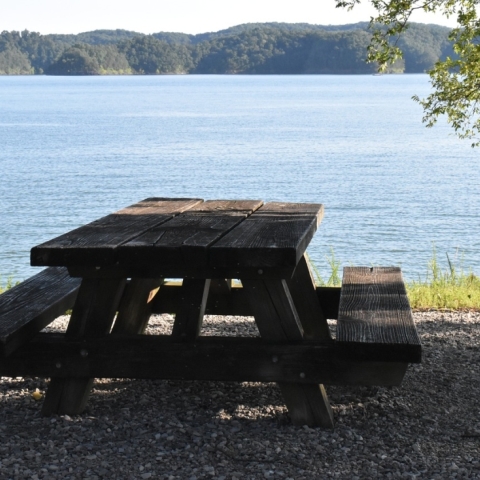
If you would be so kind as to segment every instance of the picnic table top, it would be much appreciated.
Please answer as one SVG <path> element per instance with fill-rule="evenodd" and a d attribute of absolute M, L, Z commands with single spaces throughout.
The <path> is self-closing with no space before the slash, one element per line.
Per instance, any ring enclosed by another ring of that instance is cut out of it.
<path fill-rule="evenodd" d="M 264 204 L 262 200 L 212 200 L 173 198 L 148 198 L 142 201 L 37 246 L 31 250 L 31 265 L 38 266 L 94 267 L 98 269 L 103 267 L 148 269 L 154 264 L 164 268 L 175 267 L 180 274 L 182 269 L 196 269 L 235 268 L 238 274 L 244 269 L 262 273 L 264 269 L 293 269 L 305 251 L 323 216 L 323 204 L 270 202 Z"/>

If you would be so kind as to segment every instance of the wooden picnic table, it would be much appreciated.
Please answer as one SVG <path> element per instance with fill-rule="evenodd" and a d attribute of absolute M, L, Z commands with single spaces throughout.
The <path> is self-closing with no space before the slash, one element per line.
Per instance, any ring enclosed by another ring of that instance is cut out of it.
<path fill-rule="evenodd" d="M 43 414 L 78 414 L 84 409 L 95 377 L 110 378 L 114 377 L 278 382 L 294 424 L 333 426 L 333 415 L 323 384 L 399 385 L 409 362 L 420 361 L 420 343 L 414 327 L 399 268 L 351 269 L 350 280 L 344 278 L 344 299 L 340 300 L 340 289 L 319 289 L 315 285 L 304 253 L 323 216 L 322 204 L 268 202 L 257 200 L 218 200 L 149 198 L 33 248 L 31 252 L 31 265 L 49 267 L 36 282 L 12 292 L 0 306 L 0 339 L 3 343 L 5 357 L 0 364 L 0 374 L 49 376 L 51 380 L 42 409 Z M 261 338 L 204 337 L 200 335 L 205 313 L 254 316 Z M 158 312 L 175 313 L 171 336 L 143 335 L 151 315 Z M 65 334 L 38 333 L 66 305 L 74 308 Z M 56 279 L 50 291 L 57 299 L 45 301 L 46 275 Z M 333 341 L 326 318 L 338 318 L 337 338 Z M 34 312 L 25 306 L 33 297 L 43 304 Z M 175 285 L 165 281 L 171 278 L 183 280 Z M 5 320 L 2 328 L 2 307 Z"/>

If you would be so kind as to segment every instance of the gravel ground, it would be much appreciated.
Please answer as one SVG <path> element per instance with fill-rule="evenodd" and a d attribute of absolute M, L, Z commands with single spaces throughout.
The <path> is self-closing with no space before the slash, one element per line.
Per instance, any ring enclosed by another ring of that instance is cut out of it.
<path fill-rule="evenodd" d="M 395 388 L 327 387 L 335 416 L 335 431 L 292 426 L 275 384 L 122 380 L 96 380 L 87 411 L 77 417 L 61 416 L 45 418 L 40 417 L 41 400 L 35 401 L 31 394 L 37 389 L 43 394 L 48 384 L 43 378 L 0 378 L 0 479 L 297 479 L 325 479 L 419 478 L 424 479 L 480 478 L 480 313 L 423 312 L 413 314 L 425 349 L 423 364 L 410 366 L 402 386 Z M 205 323 L 205 334 L 218 334 L 220 325 L 230 333 L 257 334 L 252 319 L 243 317 L 208 318 Z M 165 333 L 171 328 L 172 318 L 168 316 L 153 316 L 149 333 Z M 58 328 L 65 324 L 65 318 L 60 318 L 51 327 Z"/>

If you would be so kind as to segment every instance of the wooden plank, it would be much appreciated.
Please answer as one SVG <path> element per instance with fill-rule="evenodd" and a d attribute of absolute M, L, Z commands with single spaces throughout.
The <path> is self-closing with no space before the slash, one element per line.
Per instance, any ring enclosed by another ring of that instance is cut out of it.
<path fill-rule="evenodd" d="M 279 385 L 287 406 L 289 406 L 289 413 L 292 419 L 293 425 L 307 425 L 311 427 L 319 426 L 330 429 L 334 428 L 333 412 L 331 408 L 325 388 L 323 383 L 309 384 L 300 384 L 296 381 L 285 382 L 281 381 Z M 305 375 L 305 372 L 301 372 Z"/>
<path fill-rule="evenodd" d="M 287 281 L 288 287 L 304 332 L 304 339 L 309 340 L 328 343 L 332 341 L 327 321 L 321 308 L 316 292 L 315 284 L 305 254 L 298 263 L 292 278 Z M 323 384 L 298 387 L 288 383 L 289 388 L 283 387 L 281 392 L 286 396 L 292 396 L 286 404 L 299 405 L 304 410 L 296 416 L 303 422 L 312 425 L 318 424 L 329 427 L 333 427 L 333 413 Z"/>
<path fill-rule="evenodd" d="M 57 317 L 73 306 L 80 284 L 80 279 L 71 278 L 65 268 L 50 267 L 0 295 L 0 355 L 8 355 L 21 345 L 27 342 Z"/>
<path fill-rule="evenodd" d="M 133 278 L 129 283 L 124 293 L 120 303 L 114 325 L 111 333 L 134 334 L 142 334 L 145 330 L 152 312 L 152 303 L 164 279 L 143 279 Z"/>
<path fill-rule="evenodd" d="M 213 214 L 217 213 L 221 215 L 225 214 L 247 216 L 255 211 L 263 205 L 263 201 L 259 200 L 207 200 L 196 205 L 184 213 L 187 214 Z"/>
<path fill-rule="evenodd" d="M 340 302 L 341 287 L 328 287 L 320 286 L 316 288 L 316 293 L 320 303 L 320 305 L 324 314 L 327 319 L 338 319 L 338 314 Z"/>
<path fill-rule="evenodd" d="M 418 362 L 421 358 L 421 343 L 416 330 L 402 277 L 400 268 L 394 267 L 345 267 L 343 278 L 337 327 L 337 340 L 339 344 L 355 354 L 365 352 L 369 359 L 374 360 L 377 355 L 381 357 L 387 351 L 410 357 L 412 362 Z"/>
<path fill-rule="evenodd" d="M 31 251 L 31 265 L 66 266 L 76 265 L 87 266 L 101 266 L 114 264 L 116 260 L 115 253 L 118 246 L 138 236 L 150 228 L 160 224 L 203 201 L 199 199 L 182 199 L 150 198 L 81 227 L 35 247 Z"/>
<path fill-rule="evenodd" d="M 70 339 L 87 339 L 102 336 L 109 332 L 111 327 L 126 283 L 126 279 L 83 279 L 65 336 Z M 52 378 L 42 408 L 42 415 L 61 414 L 78 414 L 84 411 L 93 382 L 93 378 L 85 377 L 80 378 Z M 57 359 L 55 366 L 60 369 L 62 365 L 61 361 Z"/>
<path fill-rule="evenodd" d="M 304 253 L 323 216 L 323 204 L 301 204 L 272 202 L 266 204 L 257 210 L 243 222 L 213 245 L 210 249 L 209 266 L 214 267 L 223 267 L 235 265 L 239 267 L 253 267 L 260 270 L 275 267 L 287 267 L 294 268 Z"/>
<path fill-rule="evenodd" d="M 232 279 L 211 279 L 209 295 L 212 294 L 225 294 L 229 295 L 231 293 L 232 285 Z"/>
<path fill-rule="evenodd" d="M 312 276 L 306 257 L 304 255 L 298 263 L 292 278 L 287 281 L 288 286 L 298 315 L 304 331 L 304 339 L 309 340 L 323 341 L 327 342 L 332 341 L 327 321 L 320 304 L 316 291 L 315 283 Z"/>
<path fill-rule="evenodd" d="M 172 337 L 175 341 L 184 342 L 192 342 L 196 340 L 200 332 L 203 320 L 210 284 L 210 279 L 184 279 L 181 289 L 181 305 L 175 316 L 175 320 L 172 332 Z"/>
<path fill-rule="evenodd" d="M 232 288 L 225 288 L 221 290 L 212 288 L 211 284 L 205 312 L 206 315 L 224 315 L 253 316 L 253 312 L 248 301 L 245 291 L 242 287 L 236 285 Z M 163 313 L 176 313 L 181 303 L 180 287 L 168 284 L 163 286 L 152 302 L 152 313 L 162 314 Z M 337 319 L 340 297 L 341 287 L 316 287 L 316 294 L 323 312 L 328 319 Z"/>
<path fill-rule="evenodd" d="M 254 280 L 242 279 L 242 284 L 245 291 L 260 334 L 265 341 L 274 343 L 279 342 L 301 342 L 303 339 L 303 329 L 294 306 L 286 282 L 281 280 Z"/>
<path fill-rule="evenodd" d="M 178 269 L 185 267 L 191 268 L 206 267 L 208 260 L 208 248 L 246 218 L 242 215 L 226 213 L 225 214 L 215 213 L 211 214 L 204 213 L 200 214 L 182 215 L 149 230 L 133 240 L 126 243 L 118 248 L 118 260 L 121 265 L 144 265 L 157 264 L 163 267 L 174 266 Z"/>
<path fill-rule="evenodd" d="M 368 362 L 344 358 L 334 344 L 270 344 L 259 338 L 210 337 L 199 337 L 194 344 L 176 342 L 170 336 L 136 335 L 108 335 L 96 338 L 72 340 L 61 334 L 39 334 L 30 344 L 22 347 L 9 357 L 0 360 L 0 376 L 33 376 L 61 378 L 145 378 L 189 380 L 242 381 L 296 383 L 299 388 L 318 388 L 319 383 L 327 385 L 368 385 L 387 386 L 400 384 L 407 367 L 407 363 L 383 362 Z"/>
<path fill-rule="evenodd" d="M 205 314 L 210 315 L 225 315 L 254 316 L 243 289 L 235 287 L 230 289 L 226 288 L 219 293 L 212 291 L 212 284 L 211 284 L 205 310 Z M 181 307 L 182 300 L 181 289 L 179 286 L 164 285 L 160 290 L 152 302 L 152 313 L 177 313 Z"/>
<path fill-rule="evenodd" d="M 313 203 L 303 203 L 281 202 L 269 202 L 257 211 L 257 215 L 277 215 L 282 216 L 286 215 L 299 216 L 303 215 L 310 216 L 317 216 L 317 228 L 323 217 L 323 211 L 324 209 L 323 204 Z"/>
<path fill-rule="evenodd" d="M 69 338 L 87 338 L 100 336 L 109 333 L 123 293 L 126 285 L 126 279 L 115 279 L 84 279 L 81 284 L 78 296 L 74 306 L 68 327 L 66 333 Z"/>
<path fill-rule="evenodd" d="M 261 336 L 264 341 L 274 343 L 302 342 L 304 336 L 303 328 L 285 280 L 255 280 L 241 279 L 243 287 L 247 294 Z M 333 428 L 333 414 L 324 390 L 318 385 L 300 385 L 296 382 L 286 382 L 282 381 L 278 383 L 287 406 L 293 424 L 298 425 L 321 426 L 327 428 Z"/>

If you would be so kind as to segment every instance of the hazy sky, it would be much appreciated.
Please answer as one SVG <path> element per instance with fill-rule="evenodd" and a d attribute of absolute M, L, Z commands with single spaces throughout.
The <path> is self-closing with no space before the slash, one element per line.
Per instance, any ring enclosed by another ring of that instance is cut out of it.
<path fill-rule="evenodd" d="M 125 29 L 145 33 L 153 33 L 164 31 L 191 33 L 199 33 L 224 29 L 238 24 L 256 22 L 302 22 L 327 25 L 353 23 L 369 19 L 372 12 L 367 1 L 350 12 L 342 9 L 335 9 L 335 0 L 236 0 L 51 0 L 2 0 L 0 15 L 0 30 L 28 30 L 43 33 L 76 33 L 100 29 Z M 454 26 L 453 20 L 448 20 L 442 17 L 422 14 L 416 17 L 414 21 Z"/>

